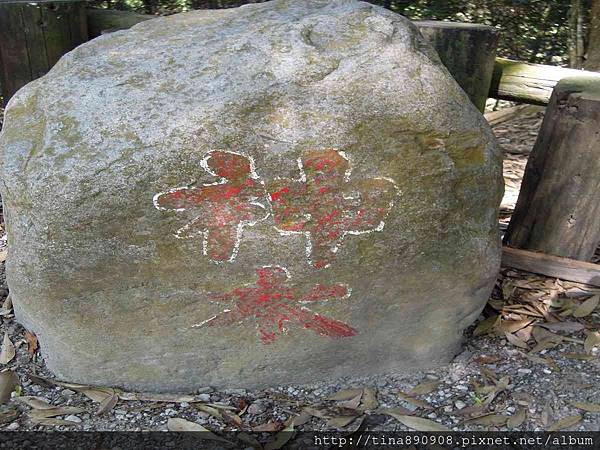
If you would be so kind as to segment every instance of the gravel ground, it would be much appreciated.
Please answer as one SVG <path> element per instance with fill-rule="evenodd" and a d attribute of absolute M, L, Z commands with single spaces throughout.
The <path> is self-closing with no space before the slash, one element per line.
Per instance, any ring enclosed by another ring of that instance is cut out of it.
<path fill-rule="evenodd" d="M 448 365 L 432 370 L 367 378 L 350 378 L 328 383 L 303 386 L 286 386 L 258 391 L 233 390 L 215 391 L 208 387 L 187 395 L 149 395 L 75 385 L 57 385 L 45 368 L 34 337 L 15 322 L 5 298 L 8 292 L 4 279 L 4 263 L 0 265 L 1 335 L 5 334 L 0 361 L 11 356 L 9 338 L 15 349 L 15 356 L 0 366 L 0 396 L 7 400 L 0 408 L 0 430 L 165 430 L 198 424 L 218 434 L 230 430 L 262 432 L 293 428 L 297 430 L 336 430 L 405 431 L 434 425 L 413 422 L 417 416 L 454 430 L 600 430 L 600 361 L 598 357 L 600 310 L 586 311 L 596 300 L 587 300 L 600 292 L 574 284 L 504 269 L 488 305 L 478 323 L 465 332 L 465 350 Z M 505 172 L 508 188 L 503 206 L 508 213 L 529 150 L 542 117 L 536 114 L 497 126 L 496 131 L 506 155 Z M 0 240 L 0 254 L 4 258 L 5 237 Z M 16 391 L 9 394 L 15 384 Z"/>

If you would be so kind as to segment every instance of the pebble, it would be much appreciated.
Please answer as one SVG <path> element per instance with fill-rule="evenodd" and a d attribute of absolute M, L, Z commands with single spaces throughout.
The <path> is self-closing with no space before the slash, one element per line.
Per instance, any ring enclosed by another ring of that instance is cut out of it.
<path fill-rule="evenodd" d="M 252 415 L 259 415 L 265 412 L 267 408 L 267 405 L 262 401 L 255 401 L 248 407 L 247 412 Z"/>
<path fill-rule="evenodd" d="M 460 400 L 456 400 L 454 404 L 457 409 L 462 409 L 466 407 L 466 403 Z"/>
<path fill-rule="evenodd" d="M 69 397 L 75 394 L 76 392 L 72 390 L 68 389 L 65 389 L 61 391 L 61 395 L 65 397 Z"/>
<path fill-rule="evenodd" d="M 468 386 L 464 385 L 458 385 L 457 384 L 456 389 L 462 391 L 467 391 L 469 390 Z"/>
<path fill-rule="evenodd" d="M 518 373 L 527 374 L 533 373 L 531 369 L 525 369 L 521 368 L 517 370 Z"/>
<path fill-rule="evenodd" d="M 11 422 L 6 428 L 7 430 L 11 430 L 11 431 L 15 430 L 19 428 L 19 423 L 17 422 Z"/>
<path fill-rule="evenodd" d="M 65 421 L 66 420 L 73 422 L 80 423 L 83 421 L 77 416 L 73 415 L 69 415 L 65 417 Z"/>
<path fill-rule="evenodd" d="M 181 408 L 187 408 L 191 405 L 187 402 L 180 402 L 180 404 L 179 404 Z"/>
<path fill-rule="evenodd" d="M 206 393 L 202 393 L 197 396 L 198 400 L 202 401 L 203 402 L 209 402 L 211 398 L 210 394 Z"/>
<path fill-rule="evenodd" d="M 552 374 L 552 371 L 548 369 L 543 369 L 543 372 L 546 374 Z"/>

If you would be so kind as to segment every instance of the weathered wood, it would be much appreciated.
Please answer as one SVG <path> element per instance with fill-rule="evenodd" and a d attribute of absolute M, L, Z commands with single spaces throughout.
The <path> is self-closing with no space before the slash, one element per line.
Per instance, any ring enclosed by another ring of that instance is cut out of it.
<path fill-rule="evenodd" d="M 504 246 L 502 254 L 502 266 L 518 269 L 551 277 L 600 287 L 600 265 L 541 253 L 508 247 Z"/>
<path fill-rule="evenodd" d="M 595 77 L 600 78 L 600 74 L 594 72 L 544 65 L 527 63 L 500 58 L 496 58 L 490 90 L 489 97 L 494 98 L 540 105 L 547 105 L 555 85 L 563 78 L 584 77 Z"/>
<path fill-rule="evenodd" d="M 436 50 L 445 66 L 480 111 L 484 111 L 492 77 L 499 33 L 497 29 L 490 26 L 475 24 L 433 21 L 414 21 L 415 25 L 419 28 L 420 32 L 432 45 Z"/>
<path fill-rule="evenodd" d="M 155 16 L 126 11 L 121 11 L 105 9 L 101 9 L 87 8 L 87 22 L 90 39 L 99 36 L 104 33 L 102 32 L 126 29 L 138 23 L 154 18 Z"/>
<path fill-rule="evenodd" d="M 72 1 L 0 4 L 0 81 L 4 103 L 22 86 L 46 73 L 58 60 L 61 56 L 87 40 L 87 24 L 85 12 L 85 1 L 76 0 Z"/>
<path fill-rule="evenodd" d="M 505 237 L 505 243 L 514 247 L 539 251 L 550 254 L 587 261 L 591 259 L 600 241 L 600 151 L 600 78 L 564 78 L 555 87 L 536 142 L 527 164 L 519 197 Z"/>

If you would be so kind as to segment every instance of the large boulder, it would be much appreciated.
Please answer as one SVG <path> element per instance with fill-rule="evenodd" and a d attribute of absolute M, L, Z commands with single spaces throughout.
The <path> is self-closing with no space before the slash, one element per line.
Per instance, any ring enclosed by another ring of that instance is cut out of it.
<path fill-rule="evenodd" d="M 46 362 L 58 376 L 76 382 L 152 390 L 187 390 L 204 385 L 239 387 L 308 382 L 352 374 L 358 376 L 437 364 L 450 359 L 458 349 L 463 329 L 473 322 L 486 302 L 499 266 L 497 211 L 502 192 L 500 155 L 489 128 L 409 20 L 381 8 L 352 0 L 277 0 L 228 10 L 200 11 L 159 18 L 96 39 L 67 54 L 47 75 L 23 88 L 9 103 L 1 139 L 1 189 L 6 215 L 9 246 L 7 277 L 18 321 L 38 335 Z"/>

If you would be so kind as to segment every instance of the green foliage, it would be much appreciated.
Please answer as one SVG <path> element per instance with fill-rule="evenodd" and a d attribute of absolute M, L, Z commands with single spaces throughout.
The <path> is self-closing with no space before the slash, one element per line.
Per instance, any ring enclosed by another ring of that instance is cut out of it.
<path fill-rule="evenodd" d="M 565 64 L 568 59 L 568 50 L 569 32 L 568 19 L 570 0 L 370 0 L 370 2 L 390 9 L 415 20 L 423 19 L 456 21 L 488 24 L 498 28 L 502 31 L 498 52 L 500 56 L 525 61 L 552 64 Z M 132 10 L 149 14 L 170 14 L 195 9 L 208 9 L 236 7 L 248 3 L 259 3 L 267 0 L 108 0 L 92 0 L 91 4 L 106 8 Z M 584 0 L 584 8 L 589 11 L 590 0 Z"/>

